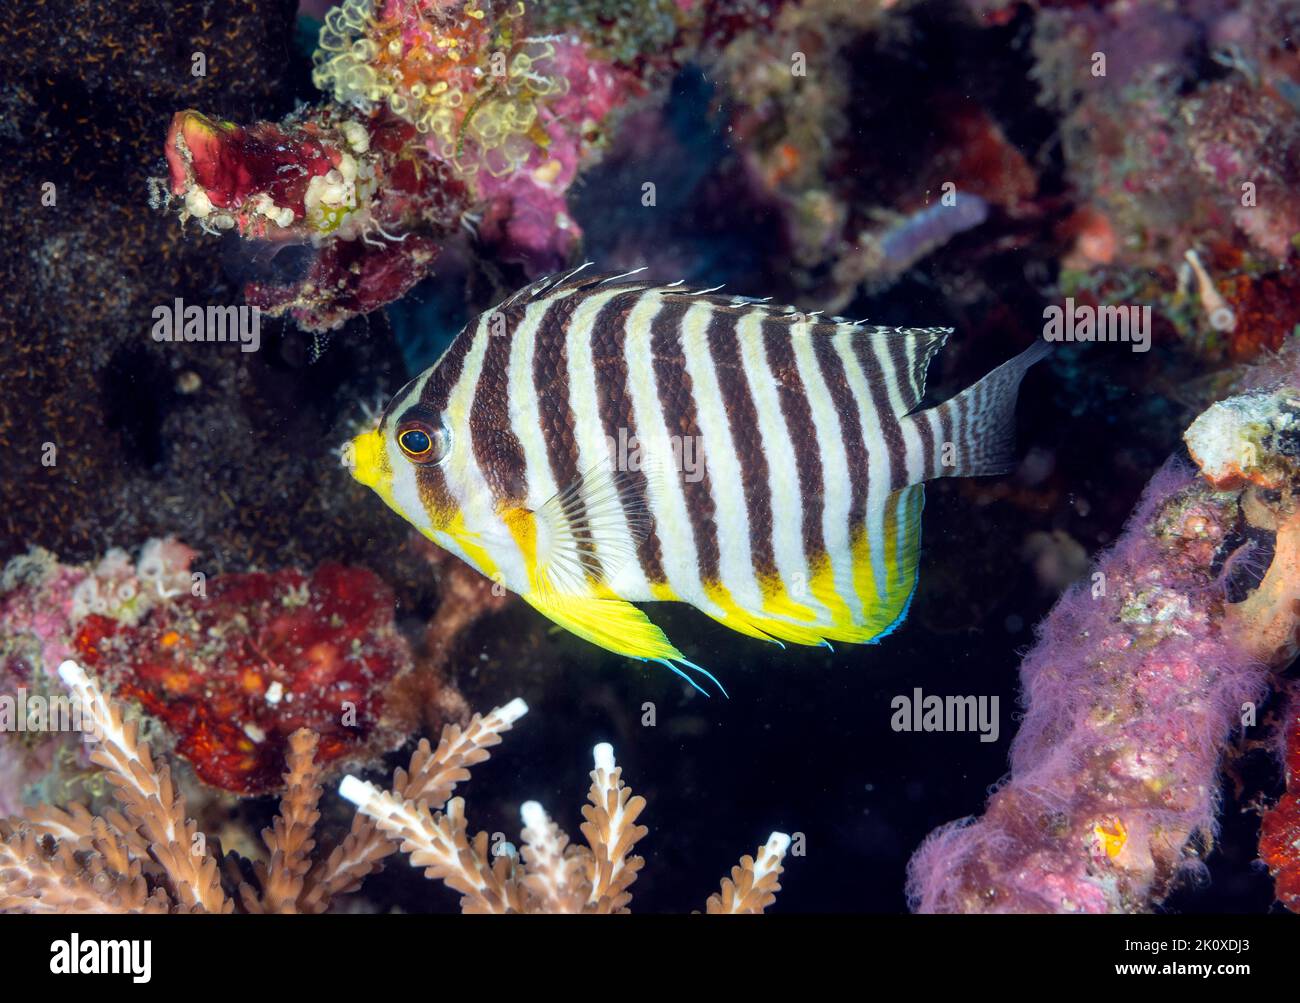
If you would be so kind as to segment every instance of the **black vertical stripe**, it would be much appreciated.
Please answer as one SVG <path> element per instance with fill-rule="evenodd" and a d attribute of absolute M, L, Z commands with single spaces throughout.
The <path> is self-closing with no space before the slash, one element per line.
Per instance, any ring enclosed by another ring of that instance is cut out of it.
<path fill-rule="evenodd" d="M 785 321 L 765 319 L 761 325 L 767 363 L 775 382 L 781 409 L 792 445 L 802 504 L 802 536 L 805 555 L 810 564 L 826 553 L 822 521 L 824 508 L 824 474 L 813 416 L 791 343 L 792 325 Z"/>
<path fill-rule="evenodd" d="M 509 421 L 509 361 L 515 333 L 524 315 L 527 303 L 510 305 L 499 310 L 502 319 L 490 318 L 487 327 L 487 343 L 482 366 L 472 400 L 469 419 L 471 441 L 476 462 L 496 502 L 522 502 L 526 496 L 526 464 L 523 448 Z"/>
<path fill-rule="evenodd" d="M 860 366 L 863 370 L 871 400 L 886 448 L 888 457 L 890 490 L 894 491 L 906 485 L 905 448 L 899 423 L 888 394 L 882 367 L 877 357 L 875 343 L 878 338 L 863 336 L 851 339 Z"/>
<path fill-rule="evenodd" d="M 917 347 L 915 336 L 895 334 L 886 337 L 894 370 L 894 378 L 898 395 L 905 410 L 910 410 L 920 398 L 916 388 L 914 370 L 915 361 L 914 354 Z"/>
<path fill-rule="evenodd" d="M 601 307 L 591 325 L 591 348 L 601 422 L 607 439 L 618 445 L 621 429 L 629 444 L 636 437 L 636 426 L 628 385 L 628 374 L 625 346 L 627 317 L 644 294 L 640 289 L 615 296 Z M 642 470 L 629 470 L 619 483 L 619 494 L 629 521 L 643 522 L 650 510 L 646 475 Z M 637 552 L 645 576 L 653 585 L 666 583 L 658 527 L 652 525 L 647 535 L 638 543 Z"/>
<path fill-rule="evenodd" d="M 838 418 L 842 438 L 846 451 L 850 489 L 849 534 L 851 540 L 855 532 L 864 529 L 866 507 L 870 481 L 870 457 L 865 443 L 858 406 L 849 386 L 843 362 L 836 349 L 833 337 L 827 334 L 813 337 L 814 351 Z"/>
<path fill-rule="evenodd" d="M 667 298 L 651 324 L 651 350 L 657 391 L 668 434 L 677 438 L 680 457 L 684 457 L 686 448 L 694 449 L 703 442 L 698 423 L 698 414 L 681 340 L 682 321 L 693 302 L 683 297 Z M 695 479 L 682 461 L 678 473 L 692 530 L 701 581 L 712 583 L 718 582 L 720 558 L 716 520 L 716 509 L 705 461 L 698 467 L 703 476 Z M 696 460 L 707 460 L 696 453 Z"/>
<path fill-rule="evenodd" d="M 435 365 L 421 392 L 420 403 L 426 406 L 431 414 L 441 416 L 449 402 L 450 396 L 463 371 L 465 362 L 472 345 L 477 324 L 465 326 Z M 445 517 L 457 507 L 446 480 L 442 467 L 436 463 L 416 466 L 417 488 L 423 505 Z"/>
<path fill-rule="evenodd" d="M 708 342 L 737 458 L 741 467 L 744 496 L 748 515 L 752 564 L 759 578 L 776 576 L 777 572 L 773 546 L 773 521 L 768 463 L 763 449 L 757 411 L 746 381 L 737 333 L 738 317 L 729 310 L 715 310 L 708 328 Z"/>
<path fill-rule="evenodd" d="M 935 465 L 934 435 L 929 412 L 923 411 L 915 413 L 914 420 L 922 444 L 922 476 L 927 479 L 936 476 L 938 472 Z"/>

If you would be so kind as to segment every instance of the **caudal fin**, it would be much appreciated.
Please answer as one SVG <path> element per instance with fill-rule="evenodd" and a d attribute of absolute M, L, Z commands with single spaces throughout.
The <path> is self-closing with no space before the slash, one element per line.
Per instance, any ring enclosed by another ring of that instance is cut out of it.
<path fill-rule="evenodd" d="M 907 439 L 914 435 L 920 440 L 924 457 L 922 480 L 945 476 L 979 476 L 1005 473 L 1013 467 L 1015 407 L 1019 386 L 1027 369 L 1050 353 L 1052 347 L 1044 341 L 1038 341 L 1028 349 L 1004 363 L 973 385 L 943 404 L 910 415 L 902 419 Z"/>

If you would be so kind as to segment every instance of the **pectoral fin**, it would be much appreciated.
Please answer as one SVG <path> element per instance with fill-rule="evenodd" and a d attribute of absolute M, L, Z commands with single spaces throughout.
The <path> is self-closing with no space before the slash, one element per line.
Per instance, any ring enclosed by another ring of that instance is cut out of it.
<path fill-rule="evenodd" d="M 533 513 L 536 530 L 536 564 L 539 590 L 565 595 L 581 595 L 591 591 L 591 586 L 607 587 L 624 565 L 637 560 L 637 547 L 649 534 L 653 519 L 644 492 L 645 479 L 632 471 L 615 470 L 607 460 L 560 490 Z"/>

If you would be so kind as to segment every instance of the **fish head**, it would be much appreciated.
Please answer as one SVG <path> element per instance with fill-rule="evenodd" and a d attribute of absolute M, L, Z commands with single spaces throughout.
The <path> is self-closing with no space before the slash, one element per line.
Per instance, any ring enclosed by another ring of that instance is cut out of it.
<path fill-rule="evenodd" d="M 389 401 L 374 427 L 357 435 L 342 448 L 342 461 L 354 479 L 372 489 L 397 513 L 427 536 L 434 538 L 446 530 L 457 514 L 450 505 L 438 503 L 446 497 L 444 468 L 452 455 L 454 438 L 445 416 L 419 398 L 418 389 L 422 381 L 417 378 L 406 385 Z"/>

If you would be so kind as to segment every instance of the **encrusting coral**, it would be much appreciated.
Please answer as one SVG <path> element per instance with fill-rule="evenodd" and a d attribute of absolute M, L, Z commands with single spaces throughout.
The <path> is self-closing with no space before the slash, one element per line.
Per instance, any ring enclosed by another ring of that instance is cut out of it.
<path fill-rule="evenodd" d="M 926 912 L 1130 912 L 1151 910 L 1166 898 L 1181 876 L 1200 871 L 1217 835 L 1219 771 L 1232 732 L 1252 727 L 1277 670 L 1292 662 L 1300 648 L 1300 497 L 1297 433 L 1300 426 L 1300 371 L 1293 356 L 1283 363 L 1282 380 L 1214 405 L 1191 424 L 1184 438 L 1200 474 L 1173 460 L 1154 479 L 1125 532 L 1095 567 L 1090 583 L 1069 590 L 1039 629 L 1039 640 L 1021 667 L 1026 713 L 1011 752 L 1011 776 L 992 794 L 983 817 L 950 823 L 931 835 L 910 862 L 908 891 L 915 909 Z M 1260 855 L 1278 881 L 1277 897 L 1291 908 L 1294 852 L 1286 846 L 1288 801 L 1265 826 Z"/>
<path fill-rule="evenodd" d="M 378 756 L 399 748 L 425 715 L 434 730 L 450 719 L 467 720 L 458 692 L 433 665 L 420 665 L 395 623 L 393 591 L 366 567 L 327 563 L 307 572 L 296 569 L 205 575 L 192 568 L 195 551 L 171 537 L 147 541 L 136 559 L 116 547 L 92 565 L 68 565 L 38 547 L 6 564 L 0 575 L 0 682 L 39 693 L 47 683 L 57 688 L 56 667 L 73 658 L 121 700 L 136 702 L 175 739 L 174 753 L 187 760 L 200 780 L 214 788 L 243 796 L 279 792 L 290 735 L 304 727 L 320 738 L 314 758 L 341 771 L 362 769 Z M 58 801 L 63 795 L 51 781 L 49 762 L 66 743 L 11 734 L 0 719 L 0 761 L 9 761 L 9 782 L 0 786 L 0 817 L 16 810 L 20 799 Z M 459 636 L 495 598 L 459 590 L 454 600 L 440 604 L 433 620 L 441 630 L 437 652 L 444 666 Z M 341 712 L 350 705 L 356 715 L 349 720 Z"/>
<path fill-rule="evenodd" d="M 635 822 L 646 802 L 623 784 L 610 745 L 599 744 L 582 832 L 587 846 L 574 846 L 536 801 L 525 803 L 522 860 L 509 853 L 489 854 L 487 832 L 469 838 L 462 799 L 450 795 L 528 708 L 519 698 L 466 725 L 446 724 L 436 749 L 422 739 L 405 769 L 396 769 L 388 792 L 348 775 L 339 791 L 359 807 L 348 834 L 327 854 L 316 853 L 322 766 L 316 759 L 318 736 L 304 727 L 289 737 L 285 789 L 274 824 L 262 832 L 267 861 L 253 864 L 207 840 L 190 818 L 166 763 L 155 764 L 148 746 L 78 663 L 67 660 L 58 673 L 77 701 L 93 762 L 103 769 L 121 808 L 97 816 L 78 803 L 64 810 L 44 805 L 0 822 L 0 912 L 49 913 L 321 913 L 340 895 L 353 892 L 400 847 L 419 867 L 461 893 L 463 912 L 626 913 L 632 884 L 644 861 L 630 852 L 648 830 Z M 789 837 L 775 832 L 754 859 L 746 855 L 707 903 L 708 913 L 759 913 L 774 902 Z"/>

